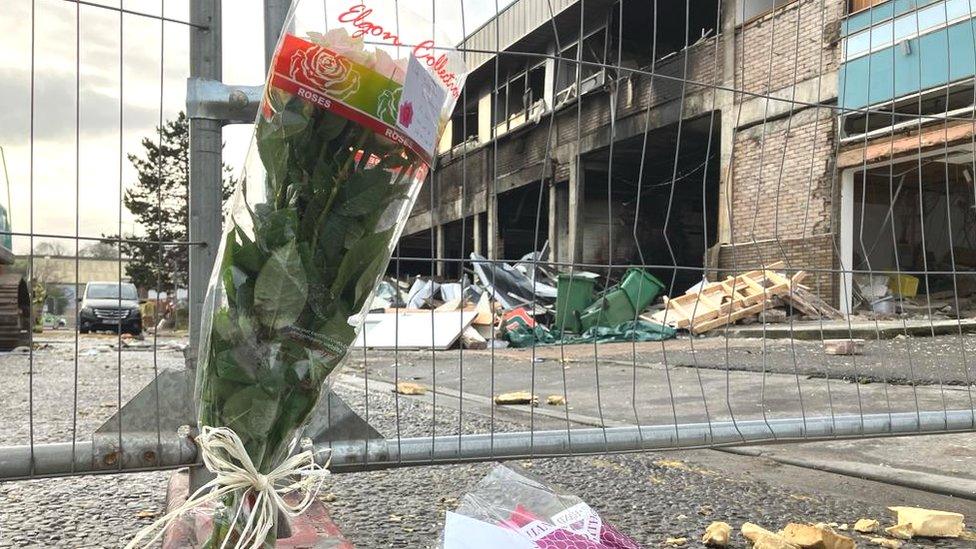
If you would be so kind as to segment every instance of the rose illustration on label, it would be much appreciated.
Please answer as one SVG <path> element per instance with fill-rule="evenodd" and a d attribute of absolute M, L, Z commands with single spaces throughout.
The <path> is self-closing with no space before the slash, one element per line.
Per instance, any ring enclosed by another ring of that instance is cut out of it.
<path fill-rule="evenodd" d="M 402 88 L 397 88 L 393 90 L 383 90 L 378 97 L 378 104 L 377 113 L 383 121 L 392 125 L 396 123 L 399 103 L 402 93 Z"/>
<path fill-rule="evenodd" d="M 360 82 L 359 74 L 351 68 L 350 60 L 335 54 L 319 46 L 314 46 L 303 50 L 296 51 L 291 58 L 289 74 L 293 79 L 300 81 L 307 81 L 313 84 L 321 91 L 338 100 L 344 100 L 359 90 Z"/>
<path fill-rule="evenodd" d="M 406 128 L 410 126 L 413 118 L 413 106 L 411 102 L 407 101 L 400 105 L 399 112 L 399 121 L 400 125 Z"/>

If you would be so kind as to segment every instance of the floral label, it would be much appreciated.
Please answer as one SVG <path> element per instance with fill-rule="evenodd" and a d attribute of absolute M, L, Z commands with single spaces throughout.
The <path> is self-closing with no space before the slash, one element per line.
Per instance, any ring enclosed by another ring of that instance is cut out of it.
<path fill-rule="evenodd" d="M 436 148 L 439 131 L 440 106 L 446 100 L 446 92 L 435 80 L 433 76 L 424 69 L 416 57 L 410 57 L 407 72 L 398 110 L 397 127 L 413 139 L 432 156 Z"/>
<path fill-rule="evenodd" d="M 412 118 L 409 126 L 419 122 L 418 118 L 425 116 L 427 107 L 420 102 L 411 102 L 413 112 L 400 113 L 401 97 L 404 91 L 404 86 L 372 69 L 326 47 L 286 33 L 275 56 L 269 81 L 271 87 L 293 94 L 314 105 L 355 122 L 411 149 L 428 163 L 432 161 L 434 147 L 419 143 L 413 135 L 428 136 L 402 130 L 400 124 L 403 117 Z M 267 93 L 261 110 L 267 117 L 272 113 Z M 436 143 L 438 113 L 435 105 L 434 142 Z M 429 82 L 432 78 L 421 68 Z M 443 90 L 435 84 L 442 93 L 439 97 L 443 101 Z"/>

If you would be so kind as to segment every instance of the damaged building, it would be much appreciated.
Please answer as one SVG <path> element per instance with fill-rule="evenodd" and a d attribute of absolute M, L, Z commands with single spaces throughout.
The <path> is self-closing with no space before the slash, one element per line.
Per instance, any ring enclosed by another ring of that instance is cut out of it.
<path fill-rule="evenodd" d="M 470 252 L 511 261 L 545 248 L 550 262 L 592 270 L 613 265 L 645 265 L 677 295 L 701 279 L 703 271 L 710 278 L 783 260 L 789 270 L 807 270 L 806 286 L 845 312 L 851 308 L 858 271 L 933 272 L 922 277 L 920 293 L 974 290 L 972 277 L 935 274 L 976 270 L 976 202 L 973 111 L 976 37 L 969 0 L 697 0 L 692 2 L 516 0 L 462 42 L 472 73 L 441 143 L 437 169 L 418 199 L 390 271 L 457 277 Z"/>

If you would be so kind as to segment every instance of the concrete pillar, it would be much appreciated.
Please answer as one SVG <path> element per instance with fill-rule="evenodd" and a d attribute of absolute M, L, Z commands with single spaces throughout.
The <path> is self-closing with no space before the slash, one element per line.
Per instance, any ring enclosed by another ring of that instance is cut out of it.
<path fill-rule="evenodd" d="M 483 255 L 484 253 L 481 245 L 483 228 L 482 225 L 482 218 L 480 213 L 475 213 L 472 217 L 472 222 L 473 252 L 479 255 Z"/>
<path fill-rule="evenodd" d="M 578 154 L 574 154 L 570 167 L 570 173 L 567 192 L 568 199 L 567 204 L 567 259 L 572 262 L 581 262 L 583 257 L 583 210 L 585 190 L 585 170 Z"/>
<path fill-rule="evenodd" d="M 550 259 L 559 262 L 571 262 L 571 254 L 569 250 L 569 182 L 555 182 L 550 185 L 549 192 L 549 225 Z"/>
<path fill-rule="evenodd" d="M 441 277 L 445 276 L 446 266 L 443 260 L 446 258 L 445 229 L 444 224 L 439 224 L 434 228 L 435 246 L 436 253 L 435 251 L 436 266 L 435 271 L 436 275 Z"/>
<path fill-rule="evenodd" d="M 733 187 L 732 179 L 734 163 L 732 153 L 738 115 L 738 110 L 735 104 L 736 98 L 734 93 L 728 91 L 714 89 L 713 93 L 717 94 L 715 101 L 716 108 L 721 111 L 720 154 L 720 178 L 718 204 L 717 240 L 719 244 L 732 242 L 732 221 L 730 216 Z M 735 16 L 738 0 L 726 0 L 727 7 L 723 7 L 720 36 L 722 56 L 720 69 L 721 81 L 727 90 L 735 87 Z M 739 96 L 738 101 L 748 98 Z"/>
<path fill-rule="evenodd" d="M 499 238 L 498 215 L 498 197 L 494 192 L 489 191 L 487 199 L 487 228 L 487 257 L 490 259 L 501 259 L 502 252 Z M 493 186 L 493 182 L 489 182 L 489 185 Z"/>

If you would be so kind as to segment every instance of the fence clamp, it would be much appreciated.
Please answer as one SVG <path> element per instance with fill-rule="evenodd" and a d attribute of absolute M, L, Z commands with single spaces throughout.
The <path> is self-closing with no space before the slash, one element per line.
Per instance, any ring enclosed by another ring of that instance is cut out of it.
<path fill-rule="evenodd" d="M 193 77 L 187 79 L 187 112 L 190 119 L 202 119 L 219 121 L 225 124 L 236 123 L 252 123 L 256 117 L 257 109 L 263 93 L 263 86 L 229 86 L 219 81 Z"/>

